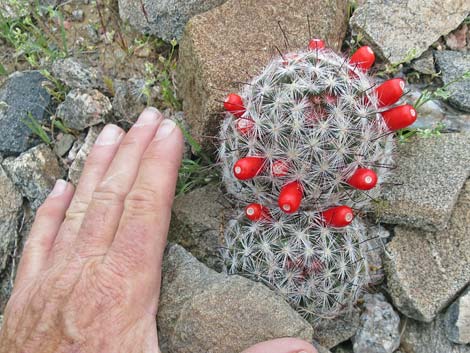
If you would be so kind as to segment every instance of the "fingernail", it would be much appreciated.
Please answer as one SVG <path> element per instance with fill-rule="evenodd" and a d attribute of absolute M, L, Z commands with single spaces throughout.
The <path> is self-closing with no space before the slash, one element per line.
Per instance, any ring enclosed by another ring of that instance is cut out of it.
<path fill-rule="evenodd" d="M 65 191 L 67 187 L 67 182 L 61 179 L 60 179 L 58 180 L 57 180 L 52 191 L 50 192 L 49 197 L 56 197 L 62 195 Z"/>
<path fill-rule="evenodd" d="M 95 143 L 97 145 L 102 145 L 100 146 L 108 145 L 112 145 L 118 142 L 123 134 L 123 132 L 118 126 L 111 124 L 107 125 L 106 125 L 99 135 Z"/>
<path fill-rule="evenodd" d="M 135 126 L 139 127 L 140 126 L 153 125 L 157 124 L 158 121 L 161 115 L 161 114 L 156 108 L 152 107 L 148 107 L 143 111 L 134 125 Z"/>
<path fill-rule="evenodd" d="M 155 140 L 160 140 L 165 138 L 169 136 L 175 128 L 176 124 L 175 122 L 169 119 L 165 119 L 160 125 L 155 136 Z"/>

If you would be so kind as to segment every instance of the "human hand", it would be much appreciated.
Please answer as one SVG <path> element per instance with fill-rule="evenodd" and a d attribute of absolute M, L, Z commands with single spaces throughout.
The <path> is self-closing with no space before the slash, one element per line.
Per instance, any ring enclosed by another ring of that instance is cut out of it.
<path fill-rule="evenodd" d="M 0 335 L 0 353 L 79 353 L 159 353 L 156 322 L 161 276 L 162 257 L 166 242 L 176 181 L 183 148 L 182 134 L 172 121 L 163 119 L 159 112 L 151 108 L 144 111 L 137 122 L 126 135 L 118 126 L 109 125 L 104 128 L 91 151 L 76 190 L 68 182 L 58 181 L 50 195 L 38 211 L 20 263 L 12 296 L 5 310 L 4 322 Z M 290 339 L 284 339 L 256 345 L 243 353 L 277 352 L 281 353 L 316 352 L 306 342 Z"/>

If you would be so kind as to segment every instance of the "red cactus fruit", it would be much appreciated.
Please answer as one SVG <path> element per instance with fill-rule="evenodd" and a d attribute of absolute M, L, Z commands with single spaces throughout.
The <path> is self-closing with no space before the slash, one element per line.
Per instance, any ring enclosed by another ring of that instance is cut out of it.
<path fill-rule="evenodd" d="M 265 159 L 261 157 L 246 157 L 237 161 L 233 167 L 233 171 L 236 178 L 240 180 L 247 180 L 253 178 L 261 173 L 264 165 Z"/>
<path fill-rule="evenodd" d="M 326 224 L 335 227 L 344 227 L 348 225 L 353 221 L 354 217 L 353 211 L 350 207 L 346 206 L 338 206 L 329 209 L 321 213 Z"/>
<path fill-rule="evenodd" d="M 404 91 L 405 83 L 403 79 L 399 78 L 395 78 L 384 82 L 384 83 L 379 86 L 375 89 L 378 99 L 378 106 L 383 107 L 391 105 L 397 102 L 402 96 Z"/>
<path fill-rule="evenodd" d="M 310 40 L 308 47 L 311 50 L 317 50 L 324 49 L 325 47 L 325 43 L 323 40 L 314 38 Z"/>
<path fill-rule="evenodd" d="M 360 47 L 351 57 L 350 60 L 350 64 L 356 66 L 363 71 L 367 71 L 371 68 L 375 61 L 375 55 L 371 48 L 367 46 L 362 46 L 364 47 Z"/>
<path fill-rule="evenodd" d="M 231 93 L 232 94 L 229 94 L 224 102 L 224 106 L 226 110 L 226 111 L 231 113 L 237 117 L 242 117 L 246 110 L 244 106 L 242 98 L 239 95 Z"/>
<path fill-rule="evenodd" d="M 260 204 L 256 203 L 253 203 L 248 205 L 245 209 L 245 213 L 247 217 L 248 218 L 253 221 L 256 221 L 269 218 L 269 209 Z"/>
<path fill-rule="evenodd" d="M 377 175 L 373 170 L 365 168 L 358 168 L 355 173 L 351 176 L 347 182 L 350 185 L 360 190 L 370 190 L 376 186 L 378 179 Z"/>
<path fill-rule="evenodd" d="M 246 135 L 253 131 L 254 123 L 252 119 L 246 118 L 238 118 L 236 122 L 236 127 L 239 132 L 243 135 Z"/>
<path fill-rule="evenodd" d="M 278 204 L 282 211 L 289 214 L 294 213 L 299 209 L 302 200 L 303 194 L 302 187 L 299 182 L 295 181 L 285 185 L 281 190 L 278 200 Z"/>
<path fill-rule="evenodd" d="M 408 104 L 398 106 L 381 113 L 389 129 L 394 131 L 405 128 L 411 125 L 416 121 L 417 117 L 417 113 L 413 106 Z"/>

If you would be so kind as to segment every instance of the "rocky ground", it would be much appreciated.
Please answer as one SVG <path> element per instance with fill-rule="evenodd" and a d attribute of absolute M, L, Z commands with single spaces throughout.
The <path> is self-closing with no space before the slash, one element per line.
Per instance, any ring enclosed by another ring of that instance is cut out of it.
<path fill-rule="evenodd" d="M 146 105 L 155 105 L 180 123 L 190 135 L 180 179 L 164 266 L 164 275 L 158 322 L 163 352 L 239 352 L 253 343 L 275 337 L 295 336 L 315 342 L 320 352 L 393 353 L 470 352 L 470 251 L 470 80 L 461 77 L 470 71 L 470 2 L 462 0 L 390 1 L 385 0 L 337 1 L 317 0 L 175 0 L 172 5 L 160 0 L 109 0 L 41 1 L 43 8 L 20 1 L 9 0 L 0 4 L 0 219 L 0 316 L 10 293 L 16 269 L 34 214 L 58 178 L 67 178 L 76 184 L 91 146 L 104 123 L 113 122 L 127 128 Z M 311 35 L 325 39 L 330 47 L 349 53 L 362 43 L 372 46 L 380 58 L 373 71 L 382 79 L 395 76 L 406 78 L 410 90 L 405 99 L 418 107 L 419 119 L 411 129 L 398 134 L 399 144 L 393 180 L 369 213 L 370 231 L 384 239 L 386 251 L 376 251 L 376 272 L 384 280 L 359 302 L 351 314 L 313 326 L 300 317 L 283 299 L 263 285 L 241 277 L 221 275 L 218 254 L 225 223 L 230 216 L 230 208 L 217 177 L 214 152 L 224 96 L 231 91 L 236 91 L 276 54 L 276 49 L 286 45 L 279 23 L 288 39 L 288 48 L 303 48 Z"/>

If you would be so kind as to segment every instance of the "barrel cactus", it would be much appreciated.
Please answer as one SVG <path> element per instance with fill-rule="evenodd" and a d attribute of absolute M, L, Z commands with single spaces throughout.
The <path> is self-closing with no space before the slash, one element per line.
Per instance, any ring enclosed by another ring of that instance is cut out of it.
<path fill-rule="evenodd" d="M 263 282 L 281 294 L 307 318 L 333 317 L 351 308 L 367 285 L 371 283 L 367 253 L 371 241 L 360 218 L 361 210 L 377 196 L 393 165 L 394 144 L 394 131 L 410 125 L 416 118 L 416 112 L 411 105 L 397 105 L 404 91 L 404 80 L 394 78 L 379 85 L 366 73 L 376 59 L 370 47 L 361 47 L 349 58 L 328 49 L 321 40 L 312 40 L 306 50 L 283 54 L 271 61 L 259 75 L 245 85 L 241 94 L 230 94 L 224 104 L 227 112 L 221 128 L 219 156 L 224 184 L 228 193 L 241 211 L 227 224 L 222 254 L 225 270 L 231 274 L 241 274 Z"/>

